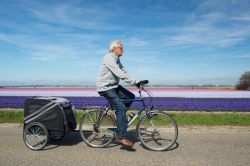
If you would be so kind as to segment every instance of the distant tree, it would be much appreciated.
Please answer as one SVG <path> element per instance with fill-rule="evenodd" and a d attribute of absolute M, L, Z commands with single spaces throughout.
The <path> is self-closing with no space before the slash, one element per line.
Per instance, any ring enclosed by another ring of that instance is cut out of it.
<path fill-rule="evenodd" d="M 250 71 L 247 71 L 243 74 L 242 74 L 237 85 L 236 84 L 236 89 L 242 90 L 246 90 L 246 89 L 250 88 Z"/>

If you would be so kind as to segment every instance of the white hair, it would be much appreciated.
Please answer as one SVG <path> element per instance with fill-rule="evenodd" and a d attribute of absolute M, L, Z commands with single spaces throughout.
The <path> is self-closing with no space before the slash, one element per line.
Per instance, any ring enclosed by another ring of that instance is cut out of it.
<path fill-rule="evenodd" d="M 114 48 L 119 46 L 123 44 L 122 43 L 120 40 L 115 40 L 111 42 L 109 46 L 109 52 L 112 52 Z"/>

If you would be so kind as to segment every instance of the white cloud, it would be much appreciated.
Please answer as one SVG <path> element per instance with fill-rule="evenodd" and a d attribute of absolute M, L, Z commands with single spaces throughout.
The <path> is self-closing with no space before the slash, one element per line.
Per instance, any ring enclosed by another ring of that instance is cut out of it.
<path fill-rule="evenodd" d="M 229 18 L 226 17 L 221 14 L 212 14 L 214 15 L 209 15 L 209 17 L 205 16 L 206 17 L 200 17 L 203 19 L 196 19 L 190 22 L 189 23 L 186 27 L 176 29 L 176 34 L 170 37 L 169 36 L 169 40 L 178 45 L 192 45 L 201 44 L 209 46 L 216 46 L 227 47 L 241 42 L 249 38 L 250 36 L 250 24 L 241 24 L 241 26 L 236 25 L 238 24 L 231 23 L 229 22 Z M 227 26 L 223 25 L 217 25 L 219 24 L 223 24 L 224 21 Z"/>
<path fill-rule="evenodd" d="M 227 59 L 239 59 L 237 60 L 244 59 L 249 59 L 250 58 L 250 54 L 245 54 L 237 53 L 233 53 L 229 55 L 228 55 L 222 58 Z"/>
<path fill-rule="evenodd" d="M 111 6 L 107 8 L 101 5 L 93 5 L 96 3 L 90 4 L 86 3 L 81 3 L 76 1 L 72 2 L 56 3 L 50 2 L 52 3 L 44 3 L 37 1 L 26 1 L 25 6 L 25 10 L 34 18 L 40 21 L 47 23 L 51 23 L 60 25 L 70 28 L 77 28 L 95 30 L 110 29 L 108 30 L 115 29 L 120 29 L 119 25 L 115 25 L 109 26 L 105 21 L 115 16 L 116 16 L 111 9 Z"/>
<path fill-rule="evenodd" d="M 246 15 L 242 15 L 230 18 L 233 20 L 241 21 L 245 21 L 250 22 L 250 12 Z"/>
<path fill-rule="evenodd" d="M 149 45 L 148 41 L 143 40 L 136 37 L 131 37 L 128 42 L 128 45 L 132 47 L 139 47 L 137 46 L 141 47 L 145 47 Z"/>
<path fill-rule="evenodd" d="M 234 1 L 220 0 L 222 1 L 213 0 L 203 1 L 198 5 L 196 9 L 190 12 L 182 13 L 183 15 L 178 22 L 181 24 L 174 27 L 171 23 L 170 26 L 167 25 L 140 29 L 140 33 L 136 34 L 133 38 L 137 39 L 139 35 L 144 34 L 143 41 L 147 43 L 153 48 L 157 47 L 164 48 L 168 48 L 177 46 L 177 49 L 186 46 L 195 47 L 199 47 L 203 46 L 203 48 L 208 47 L 229 47 L 238 44 L 247 40 L 250 38 L 250 26 L 249 17 L 250 13 L 248 8 L 246 6 L 250 6 L 249 4 Z"/>

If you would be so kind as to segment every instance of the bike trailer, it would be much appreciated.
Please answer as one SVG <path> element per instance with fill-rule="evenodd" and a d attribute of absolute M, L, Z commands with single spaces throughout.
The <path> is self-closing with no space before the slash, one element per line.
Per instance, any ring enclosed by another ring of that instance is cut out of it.
<path fill-rule="evenodd" d="M 76 122 L 76 110 L 74 106 L 71 102 L 64 98 L 52 97 L 33 97 L 29 98 L 25 101 L 24 116 L 24 134 L 23 136 L 25 144 L 32 150 L 39 150 L 45 146 L 49 138 L 53 140 L 57 140 L 61 139 L 64 135 L 70 131 L 75 130 L 77 125 Z"/>

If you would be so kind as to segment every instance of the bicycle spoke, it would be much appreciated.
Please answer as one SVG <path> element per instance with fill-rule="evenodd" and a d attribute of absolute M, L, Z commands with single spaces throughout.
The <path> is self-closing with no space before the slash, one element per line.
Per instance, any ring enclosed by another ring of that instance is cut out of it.
<path fill-rule="evenodd" d="M 30 136 L 32 136 L 32 133 L 29 132 L 29 130 L 27 130 L 26 133 L 27 134 Z"/>
<path fill-rule="evenodd" d="M 150 135 L 151 137 L 151 131 L 147 131 L 143 130 L 142 129 L 141 134 L 146 135 Z"/>
<path fill-rule="evenodd" d="M 33 150 L 37 150 L 41 149 L 47 144 L 48 140 L 48 132 L 44 125 L 40 123 L 36 122 L 33 122 L 25 127 L 24 132 L 23 139 L 24 137 L 24 142 L 29 148 Z"/>
<path fill-rule="evenodd" d="M 114 135 L 114 133 L 107 128 L 114 128 L 114 124 L 115 124 L 113 119 L 109 114 L 105 114 L 105 116 L 102 116 L 102 110 L 91 110 L 86 113 L 81 120 L 80 125 L 80 132 L 81 136 L 86 143 L 90 146 L 95 147 L 104 147 L 108 145 L 113 139 Z"/>
<path fill-rule="evenodd" d="M 87 113 L 92 121 L 93 124 L 96 123 L 96 120 L 93 120 L 92 116 L 89 112 Z M 96 118 L 95 117 L 95 119 L 96 119 Z"/>
<path fill-rule="evenodd" d="M 36 135 L 34 130 L 32 128 L 28 129 L 31 130 L 32 134 L 32 135 Z"/>
<path fill-rule="evenodd" d="M 88 138 L 89 142 L 91 142 L 95 139 L 98 134 L 96 133 L 95 133 L 90 137 L 93 137 L 89 139 Z"/>
<path fill-rule="evenodd" d="M 46 140 L 47 139 L 44 139 L 40 141 L 33 145 L 33 147 L 36 147 L 43 144 Z"/>
<path fill-rule="evenodd" d="M 148 118 L 145 114 L 144 118 L 143 116 L 139 122 L 137 130 L 138 130 L 139 139 L 140 139 L 142 144 L 146 147 L 152 150 L 158 150 L 156 151 L 165 150 L 172 146 L 175 142 L 177 138 L 177 127 L 173 119 L 168 115 L 162 112 L 152 112 L 150 118 Z"/>

